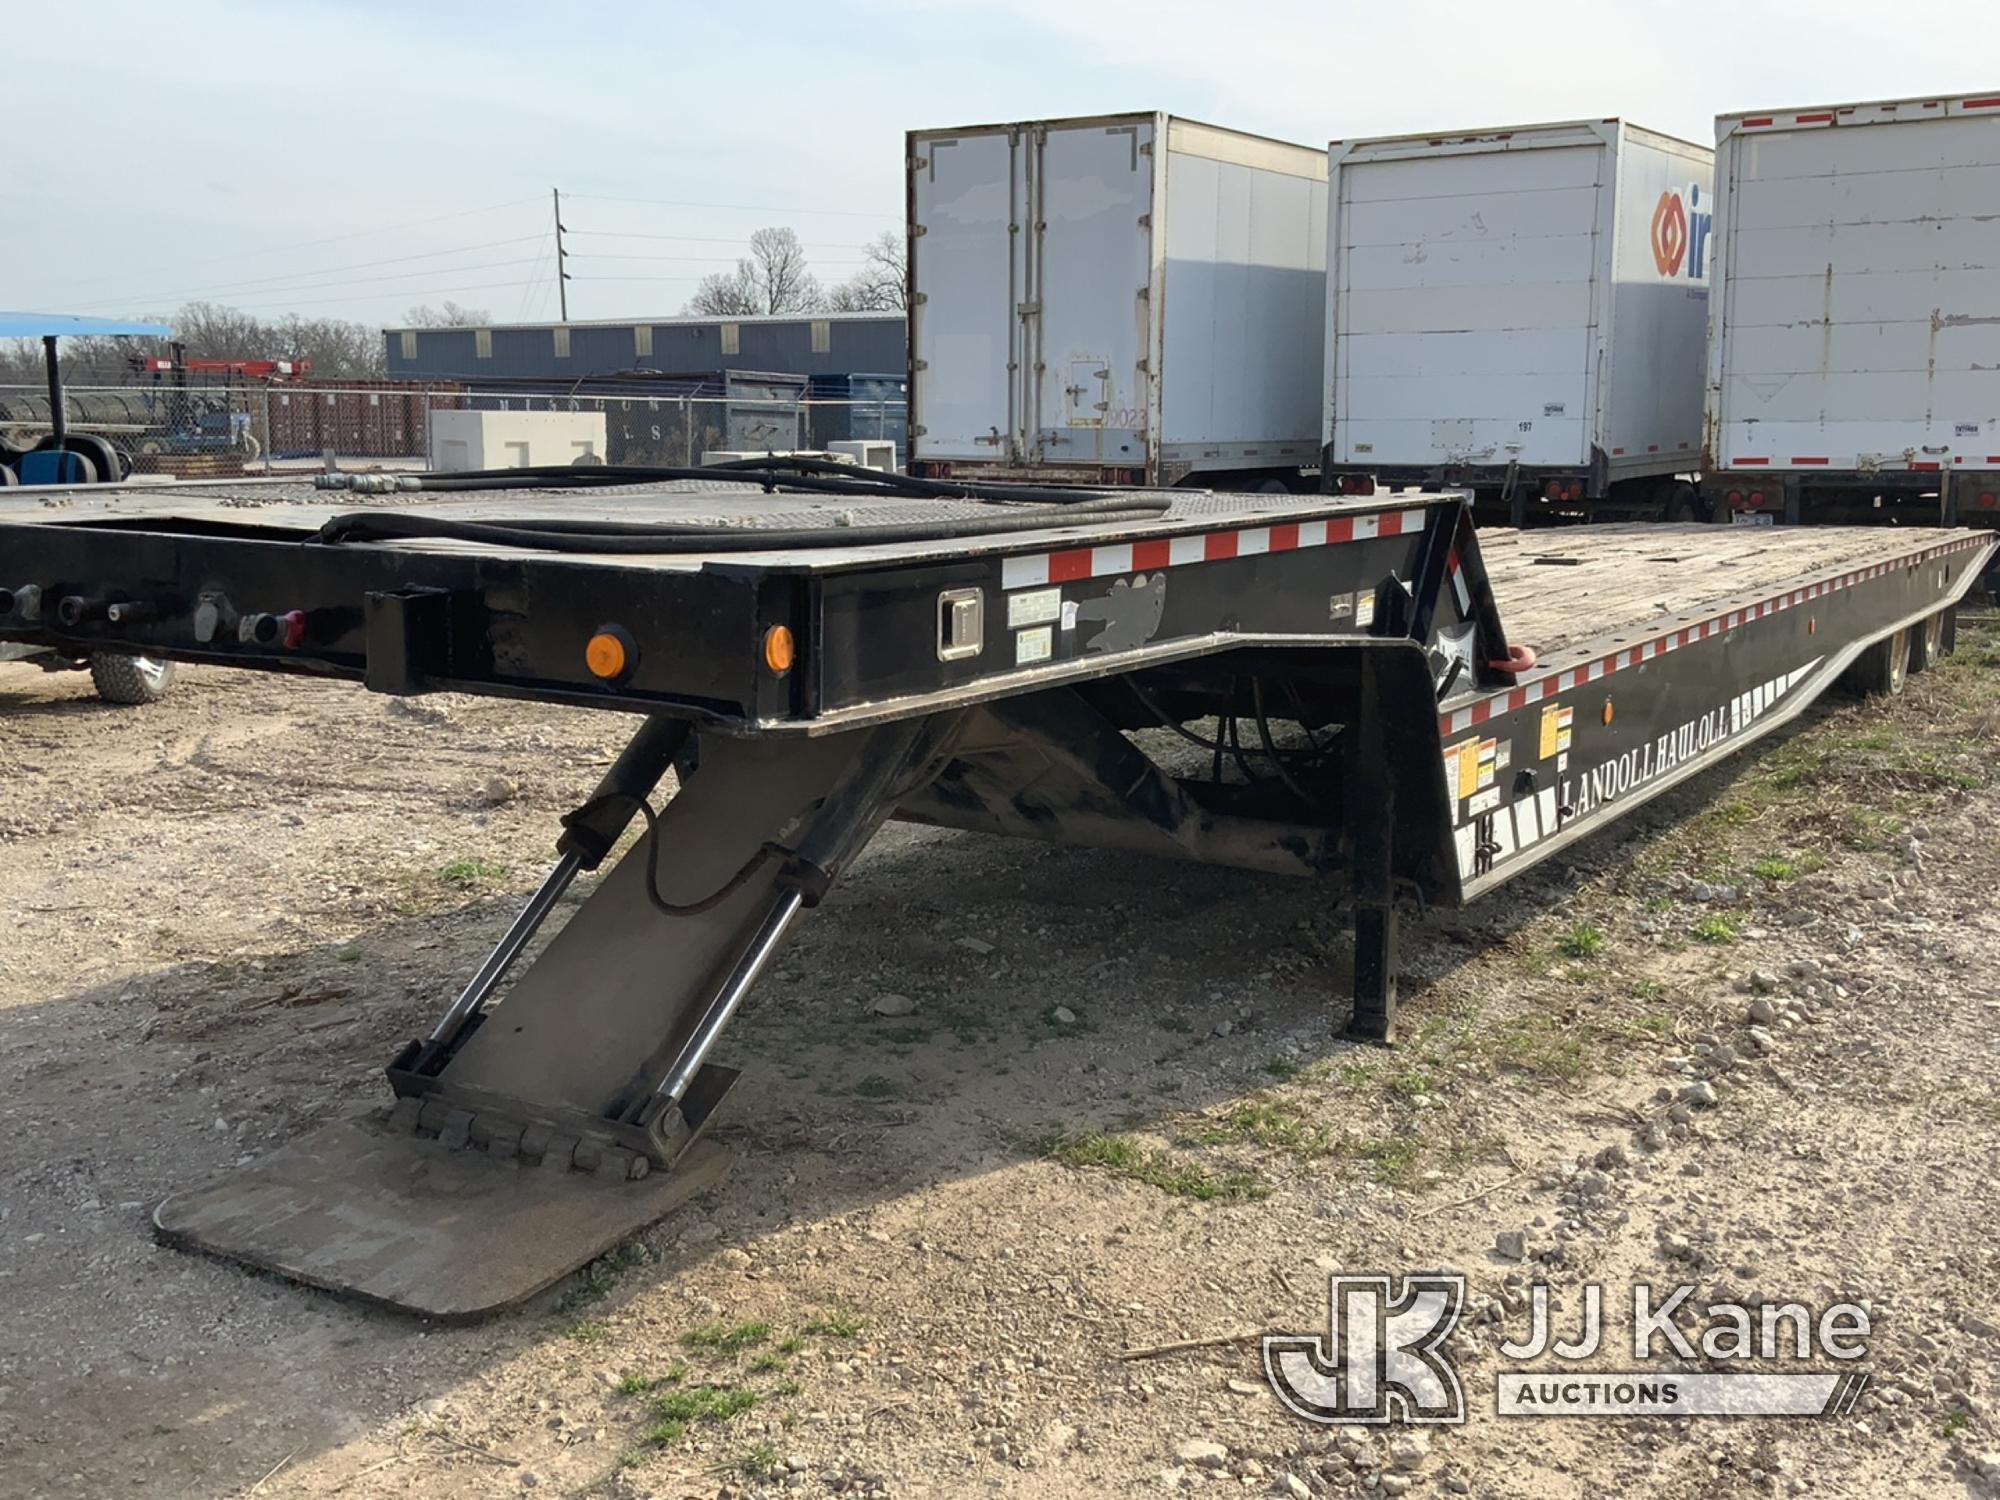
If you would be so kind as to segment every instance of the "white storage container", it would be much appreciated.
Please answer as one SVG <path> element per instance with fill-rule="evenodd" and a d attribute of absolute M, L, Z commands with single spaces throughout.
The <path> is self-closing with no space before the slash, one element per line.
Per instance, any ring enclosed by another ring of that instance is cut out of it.
<path fill-rule="evenodd" d="M 1776 491 L 1849 484 L 1937 488 L 1940 475 L 1951 472 L 1959 510 L 1994 509 L 2000 456 L 2000 88 L 1983 93 L 1726 115 L 1717 120 L 1718 224 L 1716 299 L 1709 356 L 1707 439 L 1711 465 L 1739 490 L 1767 476 Z"/>
<path fill-rule="evenodd" d="M 1329 470 L 1491 486 L 1512 469 L 1524 484 L 1569 474 L 1592 499 L 1619 485 L 1695 470 L 1699 461 L 1712 185 L 1711 151 L 1613 119 L 1485 131 L 1333 142 L 1329 149 L 1329 284 L 1324 442 Z"/>
<path fill-rule="evenodd" d="M 1149 113 L 912 132 L 907 152 L 910 233 L 911 467 L 915 473 L 1011 473 L 1023 478 L 1177 482 L 1194 473 L 1266 481 L 1292 477 L 1316 460 L 1324 284 L 1325 160 L 1322 152 L 1159 114 Z"/>
<path fill-rule="evenodd" d="M 429 448 L 431 469 L 443 472 L 573 464 L 579 460 L 602 462 L 606 449 L 606 419 L 602 412 L 545 412 L 470 410 L 433 410 L 430 415 Z"/>

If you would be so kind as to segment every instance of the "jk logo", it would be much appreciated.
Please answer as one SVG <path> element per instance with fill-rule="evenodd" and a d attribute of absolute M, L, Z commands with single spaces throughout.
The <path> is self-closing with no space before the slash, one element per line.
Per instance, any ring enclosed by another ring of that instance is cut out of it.
<path fill-rule="evenodd" d="M 1456 1325 L 1464 1303 L 1466 1281 L 1462 1275 L 1431 1274 L 1406 1276 L 1396 1296 L 1389 1276 L 1332 1276 L 1329 1280 L 1329 1328 L 1324 1338 L 1307 1335 L 1270 1335 L 1261 1340 L 1266 1375 L 1277 1396 L 1294 1414 L 1316 1423 L 1414 1423 L 1459 1424 L 1466 1420 L 1464 1397 L 1456 1372 L 1440 1349 Z"/>

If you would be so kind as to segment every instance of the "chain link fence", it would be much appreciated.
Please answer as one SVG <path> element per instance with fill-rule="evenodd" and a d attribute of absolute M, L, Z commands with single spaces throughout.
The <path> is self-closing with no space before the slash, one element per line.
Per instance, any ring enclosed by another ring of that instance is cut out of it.
<path fill-rule="evenodd" d="M 66 387 L 63 393 L 66 432 L 107 442 L 128 473 L 198 479 L 309 472 L 331 460 L 342 467 L 423 470 L 432 466 L 431 413 L 466 410 L 603 413 L 606 463 L 695 467 L 707 451 L 771 452 L 824 450 L 832 442 L 870 439 L 891 442 L 899 468 L 907 457 L 908 412 L 899 380 L 840 398 L 817 395 L 803 378 L 765 376 L 731 380 L 725 388 L 549 391 L 398 383 L 315 383 L 149 384 Z M 53 444 L 50 398 L 45 388 L 0 384 L 0 463 L 17 463 L 16 454 Z"/>

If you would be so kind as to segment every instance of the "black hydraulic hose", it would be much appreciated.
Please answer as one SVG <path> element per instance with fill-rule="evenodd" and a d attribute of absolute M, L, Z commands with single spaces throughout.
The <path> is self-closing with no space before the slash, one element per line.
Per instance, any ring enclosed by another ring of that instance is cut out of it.
<path fill-rule="evenodd" d="M 313 538 L 324 544 L 437 538 L 491 546 L 565 553 L 654 554 L 767 551 L 946 540 L 1107 523 L 1163 515 L 1170 503 L 1169 499 L 1132 499 L 1081 505 L 1013 509 L 989 515 L 813 528 L 766 528 L 669 523 L 663 524 L 538 518 L 503 521 L 465 520 L 391 508 L 346 513 L 329 520 Z"/>
<path fill-rule="evenodd" d="M 1107 497 L 1103 489 L 1074 489 L 1005 482 L 962 483 L 924 479 L 804 455 L 763 457 L 695 467 L 616 465 L 546 465 L 494 470 L 462 471 L 419 478 L 417 488 L 423 492 L 468 492 L 531 489 L 594 489 L 633 484 L 738 479 L 769 490 L 782 486 L 808 491 L 925 499 L 954 499 L 993 504 L 1028 503 L 1084 505 Z"/>

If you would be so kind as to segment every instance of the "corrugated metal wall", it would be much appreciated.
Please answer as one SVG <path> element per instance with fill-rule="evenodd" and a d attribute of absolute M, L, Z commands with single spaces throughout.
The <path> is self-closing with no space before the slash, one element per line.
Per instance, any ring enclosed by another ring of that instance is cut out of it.
<path fill-rule="evenodd" d="M 392 379 L 462 381 L 577 378 L 640 369 L 668 374 L 695 374 L 734 367 L 821 376 L 903 371 L 906 367 L 906 324 L 902 314 L 651 322 L 651 354 L 639 355 L 638 323 L 569 325 L 569 357 L 557 358 L 554 324 L 384 331 L 388 373 Z M 405 333 L 410 334 L 415 357 L 405 355 Z M 491 350 L 480 358 L 482 342 Z M 825 325 L 817 338 L 815 323 Z"/>

